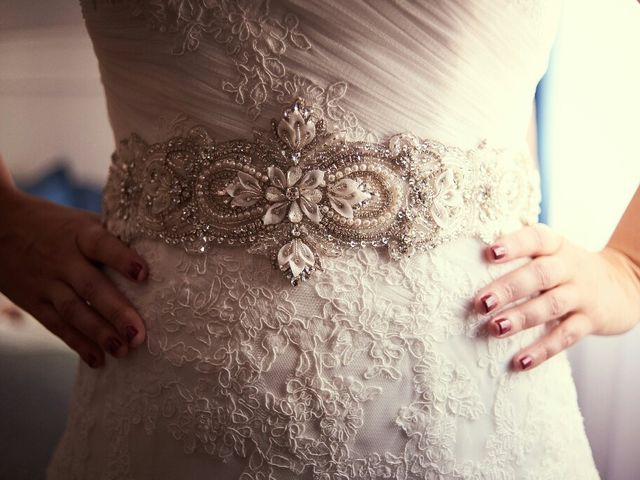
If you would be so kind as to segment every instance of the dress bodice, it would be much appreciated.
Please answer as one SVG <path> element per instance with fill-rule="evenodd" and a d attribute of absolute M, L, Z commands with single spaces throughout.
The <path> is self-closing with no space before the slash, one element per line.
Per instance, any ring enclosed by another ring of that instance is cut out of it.
<path fill-rule="evenodd" d="M 520 156 L 536 84 L 545 70 L 559 8 L 557 0 L 312 1 L 142 0 L 84 0 L 83 9 L 100 66 L 117 147 L 103 196 L 108 229 L 128 242 L 151 266 L 148 281 L 140 285 L 109 271 L 112 280 L 145 320 L 145 344 L 116 360 L 108 356 L 104 371 L 81 364 L 66 431 L 48 468 L 48 480 L 88 479 L 111 480 L 199 479 L 284 480 L 479 480 L 598 480 L 565 351 L 525 372 L 512 370 L 514 356 L 547 332 L 548 322 L 502 339 L 487 334 L 487 317 L 470 308 L 480 288 L 530 261 L 526 257 L 499 264 L 487 263 L 481 248 L 501 231 L 536 222 L 539 186 L 530 155 Z M 346 141 L 334 142 L 334 131 L 342 130 Z"/>
<path fill-rule="evenodd" d="M 153 141 L 165 130 L 187 120 L 210 127 L 216 141 L 250 137 L 254 125 L 263 128 L 298 96 L 305 96 L 350 140 L 382 140 L 393 133 L 404 132 L 458 146 L 471 147 L 484 138 L 497 145 L 511 145 L 524 140 L 536 85 L 545 71 L 560 12 L 560 2 L 525 0 L 443 0 L 424 2 L 399 1 L 327 0 L 320 2 L 293 0 L 253 1 L 205 0 L 81 0 L 85 20 L 99 63 L 112 126 L 117 141 L 133 131 Z"/>

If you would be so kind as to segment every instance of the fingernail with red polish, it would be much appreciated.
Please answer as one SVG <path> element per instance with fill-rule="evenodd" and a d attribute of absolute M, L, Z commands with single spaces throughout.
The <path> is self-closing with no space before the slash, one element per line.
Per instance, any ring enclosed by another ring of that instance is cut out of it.
<path fill-rule="evenodd" d="M 114 337 L 111 337 L 108 341 L 108 349 L 111 354 L 115 356 L 117 352 L 120 348 L 122 346 L 122 342 L 118 339 Z"/>
<path fill-rule="evenodd" d="M 490 293 L 482 297 L 481 300 L 482 303 L 486 314 L 487 313 L 488 313 L 494 309 L 497 305 L 497 299 L 494 295 Z"/>
<path fill-rule="evenodd" d="M 493 258 L 493 259 L 497 260 L 502 258 L 506 256 L 506 249 L 504 246 L 500 245 L 495 245 L 491 247 L 491 251 Z"/>
<path fill-rule="evenodd" d="M 512 327 L 512 325 L 509 319 L 505 318 L 501 318 L 497 320 L 495 320 L 495 324 L 497 325 L 499 331 L 499 335 L 502 335 L 510 331 Z"/>
<path fill-rule="evenodd" d="M 130 325 L 126 327 L 126 335 L 127 339 L 129 342 L 138 334 L 138 330 L 134 327 Z"/>
<path fill-rule="evenodd" d="M 532 358 L 528 355 L 526 355 L 520 359 L 520 363 L 523 369 L 525 369 L 529 368 L 532 364 Z"/>

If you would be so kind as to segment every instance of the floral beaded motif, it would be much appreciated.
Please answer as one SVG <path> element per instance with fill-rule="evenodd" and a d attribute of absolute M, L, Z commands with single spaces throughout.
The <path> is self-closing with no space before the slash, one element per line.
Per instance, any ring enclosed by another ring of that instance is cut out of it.
<path fill-rule="evenodd" d="M 215 245 L 240 245 L 250 253 L 267 255 L 294 285 L 307 278 L 315 270 L 323 270 L 323 258 L 342 255 L 346 249 L 385 246 L 394 259 L 428 249 L 463 235 L 478 236 L 489 243 L 509 219 L 530 224 L 536 221 L 538 210 L 537 175 L 528 156 L 521 153 L 489 149 L 483 146 L 467 152 L 431 141 L 420 141 L 409 133 L 391 137 L 387 145 L 337 140 L 303 99 L 298 99 L 278 121 L 272 120 L 273 132 L 255 131 L 253 142 L 239 140 L 216 144 L 202 127 L 193 127 L 187 135 L 149 146 L 135 135 L 123 141 L 114 157 L 104 197 L 104 209 L 111 229 L 128 241 L 141 234 L 202 253 Z"/>
<path fill-rule="evenodd" d="M 166 460 L 189 469 L 191 460 L 215 469 L 237 461 L 243 474 L 214 476 L 244 480 L 311 478 L 319 480 L 460 480 L 493 479 L 516 480 L 595 479 L 578 445 L 582 442 L 567 358 L 561 353 L 526 374 L 506 371 L 511 356 L 540 335 L 542 325 L 506 339 L 485 339 L 480 317 L 465 307 L 470 294 L 490 279 L 485 267 L 469 262 L 468 249 L 446 245 L 416 258 L 394 261 L 372 247 L 351 251 L 330 260 L 334 265 L 319 282 L 305 282 L 292 290 L 262 257 L 253 262 L 225 247 L 203 254 L 182 252 L 154 240 L 140 239 L 133 244 L 154 265 L 148 285 L 134 285 L 116 274 L 111 276 L 118 287 L 126 290 L 147 322 L 147 343 L 127 359 L 110 359 L 104 372 L 82 365 L 82 389 L 75 398 L 72 421 L 79 437 L 65 444 L 58 479 L 87 479 L 85 445 L 100 431 L 108 441 L 92 454 L 106 456 L 95 479 L 127 480 L 164 477 L 138 473 L 162 460 L 136 457 L 136 444 L 152 442 L 174 451 Z M 493 265 L 491 276 L 507 273 L 514 265 Z M 470 353 L 479 364 L 460 362 L 460 352 Z M 492 351 L 489 342 L 500 342 L 506 350 Z M 472 428 L 473 446 L 465 439 L 467 428 Z M 388 445 L 377 441 L 386 436 L 395 440 Z M 76 465 L 72 476 L 66 465 Z M 468 247 L 478 246 L 467 238 Z"/>

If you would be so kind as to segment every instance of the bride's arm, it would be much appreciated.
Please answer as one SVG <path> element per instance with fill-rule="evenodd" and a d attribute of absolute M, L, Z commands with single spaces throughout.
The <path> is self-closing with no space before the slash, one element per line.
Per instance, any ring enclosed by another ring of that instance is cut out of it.
<path fill-rule="evenodd" d="M 25 194 L 17 189 L 6 165 L 0 157 L 0 266 L 0 290 L 15 303 L 30 313 L 47 328 L 62 339 L 92 367 L 100 366 L 104 361 L 103 349 L 116 357 L 124 356 L 130 347 L 140 345 L 144 339 L 144 323 L 131 304 L 99 267 L 103 264 L 139 283 L 147 278 L 148 268 L 143 258 L 107 231 L 97 215 L 76 209 L 65 207 Z"/>
<path fill-rule="evenodd" d="M 639 186 L 607 244 L 601 251 L 591 252 L 567 240 L 543 224 L 529 226 L 498 239 L 495 244 L 486 249 L 486 257 L 490 262 L 501 263 L 524 257 L 533 257 L 531 262 L 497 279 L 479 291 L 474 301 L 475 309 L 481 313 L 494 313 L 487 323 L 488 332 L 499 337 L 506 337 L 548 321 L 551 327 L 543 337 L 513 357 L 513 366 L 518 369 L 533 368 L 589 334 L 612 335 L 625 333 L 640 322 L 640 188 Z M 528 138 L 532 156 L 536 158 L 535 106 L 532 111 Z M 532 295 L 537 295 L 513 308 L 512 303 Z"/>
<path fill-rule="evenodd" d="M 634 195 L 602 252 L 602 254 L 609 256 L 613 266 L 617 266 L 622 276 L 628 278 L 628 282 L 624 282 L 623 286 L 629 290 L 629 295 L 634 296 L 639 304 L 640 302 L 640 186 L 639 184 Z"/>
<path fill-rule="evenodd" d="M 638 189 L 606 247 L 597 252 L 589 251 L 563 237 L 544 224 L 528 226 L 500 238 L 485 251 L 490 262 L 501 263 L 518 258 L 532 257 L 533 260 L 493 281 L 479 292 L 474 302 L 477 312 L 493 314 L 486 324 L 490 333 L 499 337 L 507 337 L 525 329 L 547 323 L 546 334 L 513 357 L 513 364 L 516 369 L 527 369 L 537 366 L 589 334 L 612 335 L 625 333 L 640 322 L 640 245 L 638 231 L 640 220 L 640 189 Z M 514 302 L 522 299 L 526 300 L 514 307 Z"/>
<path fill-rule="evenodd" d="M 606 246 L 615 249 L 621 252 L 630 260 L 629 265 L 634 271 L 637 276 L 640 277 L 640 186 L 638 186 L 634 195 L 608 242 Z"/>

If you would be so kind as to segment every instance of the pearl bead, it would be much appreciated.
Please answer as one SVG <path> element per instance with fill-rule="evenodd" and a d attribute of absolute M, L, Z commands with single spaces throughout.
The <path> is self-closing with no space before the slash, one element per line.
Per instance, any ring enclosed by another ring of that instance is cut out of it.
<path fill-rule="evenodd" d="M 505 219 L 511 215 L 534 217 L 538 210 L 531 205 L 510 205 L 506 194 L 499 189 L 500 179 L 515 166 L 514 194 L 526 201 L 533 187 L 528 184 L 530 155 L 502 157 L 487 149 L 467 152 L 448 148 L 434 142 L 416 140 L 414 144 L 401 135 L 393 145 L 366 142 L 354 143 L 345 140 L 327 147 L 318 143 L 311 159 L 306 150 L 294 152 L 283 146 L 276 153 L 278 165 L 285 175 L 292 164 L 299 161 L 304 175 L 314 169 L 322 170 L 324 181 L 311 196 L 319 198 L 320 224 L 313 225 L 306 214 L 296 228 L 299 241 L 304 241 L 316 257 L 323 257 L 315 242 L 327 242 L 328 250 L 366 246 L 396 245 L 390 251 L 393 258 L 434 247 L 458 233 L 446 227 L 435 228 L 429 210 L 437 189 L 434 180 L 451 168 L 455 184 L 450 187 L 459 194 L 463 203 L 455 217 L 482 235 L 485 223 Z M 275 258 L 279 249 L 291 239 L 289 233 L 292 224 L 287 217 L 273 225 L 264 225 L 264 212 L 274 204 L 264 197 L 264 192 L 271 182 L 267 167 L 275 162 L 272 142 L 278 140 L 278 132 L 271 132 L 272 139 L 264 142 L 270 131 L 252 141 L 215 142 L 207 137 L 190 139 L 177 137 L 164 143 L 158 143 L 135 159 L 118 159 L 124 178 L 110 187 L 116 196 L 120 190 L 120 197 L 110 200 L 109 210 L 119 217 L 119 221 L 131 221 L 130 227 L 172 245 L 181 245 L 196 250 L 208 242 L 262 249 Z M 357 180 L 359 192 L 339 200 L 350 204 L 356 196 L 363 201 L 351 205 L 359 218 L 348 218 L 334 208 L 327 197 L 346 193 L 329 191 L 335 182 L 346 177 Z M 244 207 L 233 205 L 233 196 L 250 194 L 238 181 L 246 172 L 259 182 L 257 204 Z M 302 128 L 313 137 L 310 127 L 315 122 L 302 103 L 296 107 L 308 124 Z M 172 162 L 184 168 L 179 176 L 168 176 L 166 189 L 163 185 L 167 168 L 172 169 Z M 296 282 L 313 270 L 314 265 L 307 266 Z M 296 200 L 300 192 L 290 187 L 290 199 Z M 409 231 L 404 233 L 397 228 L 405 221 Z M 144 159 L 152 160 L 154 168 L 147 169 Z M 154 212 L 153 206 L 165 205 L 161 212 Z M 161 225 L 161 230 L 145 226 L 155 223 Z M 516 207 L 529 209 L 515 212 Z M 318 128 L 318 134 L 328 127 Z"/>

